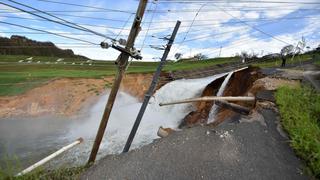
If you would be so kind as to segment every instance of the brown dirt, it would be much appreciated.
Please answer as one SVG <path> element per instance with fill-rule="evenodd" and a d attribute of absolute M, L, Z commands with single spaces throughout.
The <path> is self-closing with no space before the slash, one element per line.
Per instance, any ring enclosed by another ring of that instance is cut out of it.
<path fill-rule="evenodd" d="M 226 96 L 239 96 L 248 95 L 248 91 L 253 85 L 253 84 L 257 79 L 262 77 L 257 68 L 250 67 L 246 69 L 238 72 L 236 72 L 232 75 L 223 95 Z M 191 112 L 185 117 L 180 126 L 181 127 L 185 126 L 190 127 L 194 125 L 194 124 L 205 123 L 207 122 L 209 114 L 214 102 L 199 102 L 196 107 L 197 107 L 196 111 Z M 201 97 L 206 96 L 212 96 L 216 94 L 222 83 L 225 77 L 223 77 L 214 81 L 207 86 L 202 93 Z M 217 118 L 216 122 L 218 123 L 227 117 L 234 115 L 233 111 L 225 109 L 221 109 L 217 115 Z M 244 106 L 251 107 L 254 105 L 252 104 L 246 104 L 239 102 L 234 103 Z"/>
<path fill-rule="evenodd" d="M 265 90 L 275 90 L 282 86 L 290 86 L 295 87 L 300 85 L 300 80 L 291 80 L 284 78 L 263 77 L 258 71 L 258 69 L 250 68 L 245 70 L 235 73 L 231 78 L 223 95 L 226 96 L 255 96 L 258 91 Z M 191 126 L 194 124 L 207 122 L 208 115 L 214 102 L 202 102 L 204 105 L 197 106 L 197 110 L 188 114 L 185 118 L 185 121 L 183 125 Z M 215 126 L 219 124 L 229 117 L 231 117 L 237 114 L 234 111 L 226 109 L 220 109 L 216 117 L 216 121 L 211 125 Z M 257 104 L 245 102 L 233 102 L 240 105 L 251 108 L 257 108 L 263 106 L 268 106 L 269 108 L 271 102 L 257 102 Z M 216 92 L 219 87 L 221 86 L 221 82 L 214 83 L 210 83 L 214 86 L 207 86 L 202 96 L 207 96 L 209 91 L 212 96 L 212 92 Z"/>
<path fill-rule="evenodd" d="M 207 121 L 210 110 L 213 104 L 213 102 L 200 102 L 195 104 L 196 110 L 189 113 L 183 120 L 179 127 L 181 127 L 180 128 L 185 126 L 190 127 L 194 125 L 199 123 L 203 123 Z M 215 80 L 206 86 L 201 95 L 201 97 L 208 96 L 212 96 L 217 93 L 218 90 L 222 83 L 223 83 L 225 76 Z"/>
<path fill-rule="evenodd" d="M 21 95 L 13 96 L 6 96 L 0 97 L 0 118 L 22 116 L 56 115 L 63 115 L 68 116 L 73 115 L 80 111 L 85 105 L 94 103 L 96 101 L 100 94 L 104 92 L 108 86 L 112 84 L 114 77 L 107 77 L 103 79 L 79 79 L 65 78 L 53 80 L 48 82 L 44 85 L 35 88 Z M 151 82 L 152 74 L 130 74 L 125 76 L 121 85 L 120 90 L 124 91 L 132 95 L 142 99 L 145 92 L 148 88 Z"/>

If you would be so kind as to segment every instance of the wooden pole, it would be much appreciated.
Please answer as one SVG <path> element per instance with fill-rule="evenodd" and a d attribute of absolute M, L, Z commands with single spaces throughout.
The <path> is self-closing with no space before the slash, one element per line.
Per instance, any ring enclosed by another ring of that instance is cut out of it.
<path fill-rule="evenodd" d="M 16 175 L 16 176 L 20 176 L 30 172 L 40 166 L 46 163 L 52 159 L 56 157 L 62 153 L 75 146 L 81 143 L 82 141 L 83 143 L 83 139 L 81 138 L 79 138 L 79 139 L 72 143 L 68 145 L 63 147 L 57 151 L 43 159 L 39 161 L 33 165 L 27 168 L 21 172 Z"/>
<path fill-rule="evenodd" d="M 177 22 L 174 29 L 172 34 L 167 44 L 166 48 L 162 57 L 159 65 L 153 77 L 153 79 L 147 93 L 145 95 L 144 100 L 138 114 L 134 124 L 128 138 L 124 148 L 123 151 L 124 152 L 128 152 L 129 150 L 137 130 L 144 114 L 146 108 L 149 102 L 150 98 L 155 90 L 161 71 L 166 61 L 168 55 L 170 51 L 172 45 L 181 23 L 182 22 L 178 21 Z"/>
<path fill-rule="evenodd" d="M 94 142 L 90 156 L 88 162 L 88 164 L 92 163 L 95 161 L 99 148 L 101 142 L 112 110 L 115 99 L 119 88 L 127 65 L 128 63 L 129 54 L 125 53 L 122 52 L 119 56 L 117 60 L 118 64 L 118 71 L 115 78 L 112 88 L 110 92 L 107 104 L 104 111 L 102 119 L 100 123 L 98 131 Z M 127 42 L 125 49 L 129 51 L 131 50 L 134 45 L 134 42 L 141 28 L 140 26 L 145 10 L 148 0 L 140 0 L 140 1 L 136 14 L 136 16 L 132 25 L 130 33 L 128 37 Z"/>
<path fill-rule="evenodd" d="M 234 101 L 255 101 L 255 97 L 243 96 L 210 96 L 204 96 L 206 97 L 197 98 L 193 98 L 182 100 L 176 101 L 165 103 L 160 103 L 159 106 L 163 106 L 170 105 L 186 103 L 195 102 L 213 101 L 217 100 Z"/>
<path fill-rule="evenodd" d="M 216 100 L 215 103 L 217 105 L 224 108 L 229 109 L 233 111 L 241 114 L 248 115 L 250 111 L 250 109 L 246 107 L 241 106 L 237 104 L 227 102 L 227 101 L 220 100 Z"/>

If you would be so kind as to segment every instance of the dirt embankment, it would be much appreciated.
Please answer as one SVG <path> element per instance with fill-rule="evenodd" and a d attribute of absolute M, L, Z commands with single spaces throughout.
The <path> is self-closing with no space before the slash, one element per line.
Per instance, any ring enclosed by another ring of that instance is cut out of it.
<path fill-rule="evenodd" d="M 283 85 L 295 86 L 299 86 L 299 81 L 295 80 L 290 80 L 282 78 L 265 77 L 260 73 L 259 69 L 250 67 L 250 68 L 234 73 L 230 79 L 222 96 L 256 96 L 257 92 L 264 90 L 274 90 Z M 200 102 L 195 104 L 196 110 L 188 114 L 183 120 L 180 127 L 190 127 L 194 125 L 194 124 L 205 123 L 208 121 L 209 114 L 214 103 L 215 102 Z M 225 77 L 220 77 L 222 78 L 217 79 L 206 86 L 201 96 L 213 96 L 216 94 L 224 80 Z M 228 117 L 231 117 L 237 114 L 233 111 L 228 109 L 222 108 L 218 108 L 218 112 L 215 117 L 215 120 L 214 124 L 219 124 Z M 254 103 L 234 102 L 236 104 L 247 107 L 252 108 L 254 107 Z"/>
<path fill-rule="evenodd" d="M 76 114 L 85 105 L 91 104 L 95 102 L 101 93 L 105 92 L 107 88 L 111 86 L 114 78 L 112 77 L 108 77 L 101 79 L 81 79 L 65 78 L 49 81 L 44 85 L 35 88 L 21 95 L 15 96 L 0 97 L 0 118 L 22 116 L 57 115 L 63 115 L 68 116 Z M 148 88 L 151 82 L 152 74 L 128 74 L 123 79 L 120 90 L 128 93 L 140 99 L 142 99 L 145 92 Z"/>

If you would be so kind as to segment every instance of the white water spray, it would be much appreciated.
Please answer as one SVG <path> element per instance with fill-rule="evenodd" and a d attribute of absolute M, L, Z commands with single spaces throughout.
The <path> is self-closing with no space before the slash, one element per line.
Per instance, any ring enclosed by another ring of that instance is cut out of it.
<path fill-rule="evenodd" d="M 216 95 L 217 96 L 222 96 L 229 81 L 234 72 L 232 71 L 230 72 L 229 72 L 227 76 L 224 80 L 219 89 Z M 213 122 L 215 121 L 215 117 L 217 113 L 218 109 L 218 106 L 215 104 L 214 103 L 209 113 L 208 121 L 207 122 L 208 124 Z"/>
<path fill-rule="evenodd" d="M 195 108 L 190 104 L 186 104 L 163 107 L 161 107 L 157 104 L 164 101 L 173 101 L 185 98 L 199 97 L 206 86 L 214 80 L 225 75 L 224 74 L 198 79 L 187 79 L 177 80 L 169 83 L 160 88 L 150 100 L 150 102 L 143 117 L 136 135 L 131 147 L 133 149 L 152 142 L 153 140 L 158 138 L 157 131 L 160 126 L 176 129 L 179 125 L 181 120 L 191 111 Z M 97 157 L 98 159 L 108 154 L 113 154 L 121 152 L 128 137 L 137 115 L 142 103 L 141 103 L 135 98 L 123 92 L 120 92 L 117 97 L 114 107 L 110 116 L 108 125 Z M 72 140 L 79 137 L 84 137 L 84 142 L 69 153 L 65 154 L 60 160 L 66 160 L 70 161 L 70 157 L 73 157 L 72 161 L 80 164 L 86 161 L 91 150 L 92 146 L 102 115 L 107 100 L 108 92 L 97 102 L 90 111 L 90 115 L 84 120 L 77 121 L 70 127 L 70 131 L 66 136 Z"/>

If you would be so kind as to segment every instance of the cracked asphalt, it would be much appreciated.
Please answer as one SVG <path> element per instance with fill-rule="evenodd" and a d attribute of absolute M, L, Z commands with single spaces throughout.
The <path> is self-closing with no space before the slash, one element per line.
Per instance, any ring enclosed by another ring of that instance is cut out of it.
<path fill-rule="evenodd" d="M 236 116 L 227 120 L 223 123 L 216 127 L 202 126 L 198 126 L 173 133 L 167 137 L 156 141 L 139 149 L 133 150 L 126 154 L 114 155 L 110 155 L 100 160 L 81 175 L 82 180 L 106 179 L 110 180 L 123 179 L 149 179 L 241 179 L 239 180 L 258 179 L 267 180 L 272 179 L 287 180 L 309 179 L 311 178 L 303 174 L 303 164 L 295 155 L 288 143 L 288 139 L 282 130 L 278 120 L 278 113 L 273 109 L 261 109 L 248 116 Z"/>

